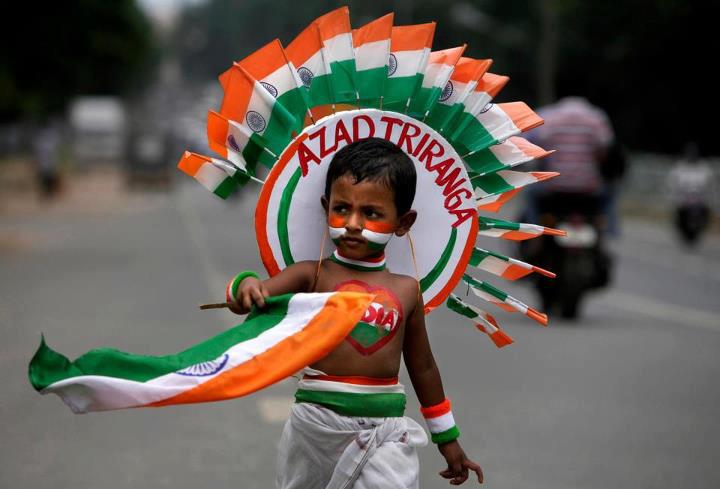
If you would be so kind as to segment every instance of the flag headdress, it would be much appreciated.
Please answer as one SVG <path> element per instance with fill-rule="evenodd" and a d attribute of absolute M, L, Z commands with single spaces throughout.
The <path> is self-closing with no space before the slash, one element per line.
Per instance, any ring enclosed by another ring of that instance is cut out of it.
<path fill-rule="evenodd" d="M 553 277 L 551 272 L 477 246 L 478 236 L 518 241 L 563 232 L 536 225 L 506 221 L 483 215 L 496 212 L 525 186 L 556 176 L 553 172 L 519 172 L 513 167 L 551 154 L 519 136 L 544 122 L 523 102 L 493 103 L 509 78 L 488 72 L 493 60 L 463 57 L 466 45 L 432 51 L 435 22 L 394 27 L 391 13 L 354 30 L 351 26 L 348 7 L 341 7 L 316 19 L 285 47 L 276 39 L 234 64 L 218 77 L 225 93 L 219 110 L 208 112 L 207 132 L 210 147 L 221 159 L 185 152 L 178 166 L 223 200 L 253 179 L 262 183 L 255 214 L 255 227 L 262 262 L 271 276 L 299 260 L 316 259 L 323 238 L 328 249 L 333 245 L 325 234 L 326 221 L 318 198 L 324 191 L 326 170 L 336 151 L 359 139 L 376 136 L 391 141 L 408 154 L 417 169 L 417 186 L 414 207 L 419 216 L 411 231 L 418 246 L 412 255 L 405 237 L 391 241 L 385 251 L 388 267 L 396 272 L 418 277 L 427 313 L 442 304 L 472 321 L 500 347 L 512 342 L 489 313 L 451 293 L 460 283 L 481 299 L 507 311 L 520 312 L 546 326 L 548 317 L 475 275 L 474 268 L 511 281 L 534 272 Z M 268 169 L 264 181 L 259 179 L 260 166 Z"/>

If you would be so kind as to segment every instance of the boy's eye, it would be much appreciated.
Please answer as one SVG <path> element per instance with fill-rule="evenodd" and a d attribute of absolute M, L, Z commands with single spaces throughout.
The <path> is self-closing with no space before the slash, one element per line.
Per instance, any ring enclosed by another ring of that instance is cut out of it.
<path fill-rule="evenodd" d="M 366 216 L 366 217 L 373 218 L 378 218 L 382 216 L 379 213 L 372 209 L 366 209 L 364 212 Z"/>
<path fill-rule="evenodd" d="M 346 206 L 342 205 L 336 205 L 338 206 L 334 206 L 332 210 L 336 213 L 341 213 L 345 211 L 346 210 Z"/>

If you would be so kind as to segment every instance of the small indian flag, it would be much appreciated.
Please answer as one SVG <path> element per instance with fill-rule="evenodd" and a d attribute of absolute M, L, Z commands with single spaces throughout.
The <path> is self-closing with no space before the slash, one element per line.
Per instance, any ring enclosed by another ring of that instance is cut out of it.
<path fill-rule="evenodd" d="M 464 111 L 464 102 L 474 90 L 480 80 L 492 63 L 491 59 L 476 59 L 461 57 L 440 95 L 437 103 L 433 108 L 425 122 L 441 133 L 447 128 L 456 117 Z"/>
<path fill-rule="evenodd" d="M 427 116 L 440 97 L 450 78 L 454 70 L 456 64 L 460 59 L 466 47 L 465 43 L 462 46 L 439 51 L 431 52 L 428 60 L 428 64 L 425 70 L 420 89 L 413 96 L 409 108 L 410 115 L 424 120 Z"/>
<path fill-rule="evenodd" d="M 246 172 L 244 168 L 236 166 L 231 163 L 186 151 L 181 158 L 178 164 L 178 168 L 188 175 L 192 177 L 210 191 L 223 199 L 227 199 L 237 188 L 244 185 L 252 177 Z"/>
<path fill-rule="evenodd" d="M 459 134 L 474 120 L 476 115 L 483 111 L 509 81 L 509 77 L 486 72 L 482 76 L 473 90 L 462 103 L 464 108 L 461 112 L 443 132 L 448 135 Z"/>
<path fill-rule="evenodd" d="M 254 78 L 275 98 L 277 103 L 283 107 L 297 119 L 293 129 L 298 134 L 303 128 L 306 117 L 309 113 L 309 95 L 307 89 L 297 75 L 296 70 L 289 62 L 279 40 L 275 39 L 250 55 L 237 63 L 241 67 Z M 221 74 L 219 78 L 222 85 L 226 87 L 232 72 L 232 68 Z"/>
<path fill-rule="evenodd" d="M 558 172 L 520 172 L 508 170 L 502 170 L 495 173 L 489 174 L 482 176 L 471 176 L 471 182 L 475 190 L 476 199 L 483 199 L 487 197 L 498 195 L 511 191 L 558 176 Z"/>
<path fill-rule="evenodd" d="M 353 31 L 352 35 L 355 54 L 357 88 L 362 107 L 379 108 L 381 99 L 388 73 L 388 63 L 390 52 L 391 36 L 394 15 L 391 13 L 373 21 Z"/>
<path fill-rule="evenodd" d="M 252 131 L 244 124 L 230 120 L 215 111 L 208 111 L 207 132 L 209 147 L 215 152 L 221 156 L 239 165 L 241 162 L 245 162 L 245 167 L 251 176 L 256 174 L 257 163 L 261 163 L 270 169 L 278 158 L 265 145 L 263 138 Z"/>
<path fill-rule="evenodd" d="M 523 102 L 512 102 L 514 103 L 491 104 L 474 116 L 462 132 L 455 131 L 450 139 L 456 149 L 463 155 L 479 151 L 508 138 L 529 130 L 542 124 L 543 120 Z"/>
<path fill-rule="evenodd" d="M 323 49 L 323 58 L 326 64 L 326 69 L 330 75 L 329 84 L 333 97 L 333 103 L 358 104 L 358 94 L 355 81 L 356 75 L 356 65 L 354 56 L 352 32 L 348 7 L 341 7 L 322 16 L 315 20 L 322 43 Z"/>
<path fill-rule="evenodd" d="M 233 65 L 227 79 L 227 85 L 220 112 L 223 117 L 237 122 L 244 126 L 261 147 L 269 149 L 273 154 L 278 155 L 282 152 L 291 140 L 294 130 L 297 126 L 297 120 L 285 107 L 280 104 L 262 84 L 248 73 L 246 69 L 238 64 Z"/>
<path fill-rule="evenodd" d="M 477 307 L 463 301 L 455 294 L 451 293 L 446 303 L 449 309 L 467 318 L 473 322 L 478 330 L 488 335 L 498 349 L 513 343 L 513 339 L 499 328 L 498 324 L 494 317 L 485 311 Z"/>
<path fill-rule="evenodd" d="M 479 235 L 517 241 L 521 241 L 537 237 L 541 235 L 564 236 L 568 235 L 565 231 L 533 224 L 519 223 L 492 218 L 485 216 L 479 216 Z"/>
<path fill-rule="evenodd" d="M 540 147 L 531 143 L 523 138 L 515 136 L 508 138 L 505 142 L 491 146 L 485 149 L 466 156 L 463 160 L 470 170 L 481 176 L 512 168 L 518 165 L 537 159 L 544 158 L 555 151 L 547 151 Z"/>
<path fill-rule="evenodd" d="M 311 101 L 310 107 L 332 104 L 333 98 L 329 83 L 329 70 L 323 57 L 322 41 L 316 23 L 311 23 L 284 49 L 289 61 L 297 69 L 297 74 L 303 85 L 308 91 Z M 317 117 L 317 113 L 312 114 Z"/>
<path fill-rule="evenodd" d="M 137 355 L 108 348 L 95 349 L 72 361 L 48 347 L 43 339 L 29 366 L 29 379 L 34 388 L 42 394 L 55 393 L 76 413 L 139 407 L 157 407 L 170 405 L 216 401 L 240 397 L 257 391 L 287 377 L 325 356 L 343 341 L 361 318 L 374 298 L 373 294 L 353 292 L 290 294 L 266 298 L 266 307 L 261 310 L 255 308 L 244 322 L 180 353 L 166 356 Z"/>
<path fill-rule="evenodd" d="M 513 281 L 535 272 L 550 278 L 555 278 L 555 274 L 551 272 L 524 262 L 495 252 L 480 248 L 474 248 L 469 261 L 470 265 L 508 280 Z"/>
<path fill-rule="evenodd" d="M 507 312 L 519 312 L 523 314 L 546 327 L 548 323 L 547 315 L 536 310 L 488 283 L 487 282 L 478 280 L 464 273 L 462 280 L 469 286 L 473 293 L 482 299 L 494 304 Z"/>
<path fill-rule="evenodd" d="M 432 22 L 430 23 L 404 26 L 393 26 L 391 37 L 391 51 L 388 63 L 388 79 L 385 84 L 382 109 L 405 113 L 408 107 L 408 103 L 416 91 L 420 88 L 431 50 L 436 24 Z"/>

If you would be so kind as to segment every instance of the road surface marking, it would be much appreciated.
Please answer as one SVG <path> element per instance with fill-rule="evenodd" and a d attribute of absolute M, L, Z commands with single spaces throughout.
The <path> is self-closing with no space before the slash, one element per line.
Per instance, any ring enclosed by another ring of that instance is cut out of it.
<path fill-rule="evenodd" d="M 667 322 L 675 323 L 680 326 L 690 326 L 712 331 L 720 332 L 720 315 L 692 308 L 660 301 L 630 293 L 611 291 L 602 297 L 603 302 L 622 310 L 642 314 Z"/>

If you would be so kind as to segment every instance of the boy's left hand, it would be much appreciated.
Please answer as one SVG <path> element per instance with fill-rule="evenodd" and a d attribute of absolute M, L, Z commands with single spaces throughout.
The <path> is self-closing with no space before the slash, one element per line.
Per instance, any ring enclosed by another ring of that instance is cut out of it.
<path fill-rule="evenodd" d="M 479 483 L 483 484 L 483 475 L 481 467 L 473 461 L 468 459 L 457 440 L 438 445 L 439 450 L 446 460 L 448 465 L 447 469 L 443 470 L 439 474 L 442 478 L 451 479 L 449 484 L 459 485 L 465 482 L 468 478 L 469 470 L 473 470 L 477 474 Z"/>

